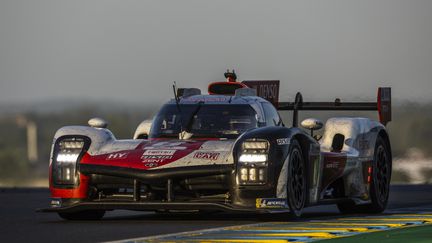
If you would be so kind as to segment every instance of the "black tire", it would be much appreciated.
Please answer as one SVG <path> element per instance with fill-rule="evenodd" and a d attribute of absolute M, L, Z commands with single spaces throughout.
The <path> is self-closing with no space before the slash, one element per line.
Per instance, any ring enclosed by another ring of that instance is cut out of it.
<path fill-rule="evenodd" d="M 290 215 L 295 218 L 299 218 L 302 214 L 303 208 L 305 207 L 307 194 L 306 166 L 300 145 L 296 140 L 293 140 L 290 147 L 287 175 L 287 199 L 288 205 L 290 209 Z"/>
<path fill-rule="evenodd" d="M 62 219 L 69 220 L 98 220 L 102 218 L 104 216 L 105 212 L 104 210 L 85 210 L 87 211 L 82 211 L 70 213 L 60 212 L 58 214 Z"/>
<path fill-rule="evenodd" d="M 380 135 L 377 139 L 374 152 L 374 159 L 372 163 L 372 178 L 370 186 L 370 193 L 371 203 L 363 205 L 357 205 L 353 202 L 341 203 L 337 205 L 340 212 L 345 213 L 380 213 L 384 211 L 387 205 L 388 201 L 392 167 L 392 159 L 390 149 L 385 141 Z"/>
<path fill-rule="evenodd" d="M 372 173 L 372 178 L 370 190 L 370 194 L 372 202 L 370 206 L 367 211 L 371 213 L 380 213 L 384 211 L 386 207 L 388 202 L 390 186 L 392 167 L 392 159 L 390 149 L 385 141 L 382 137 L 378 137 L 377 142 L 375 147 L 374 158 L 374 167 Z"/>

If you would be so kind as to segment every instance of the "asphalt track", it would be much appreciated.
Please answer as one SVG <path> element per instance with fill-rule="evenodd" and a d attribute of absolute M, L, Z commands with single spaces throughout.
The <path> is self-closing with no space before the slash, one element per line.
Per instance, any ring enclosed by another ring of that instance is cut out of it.
<path fill-rule="evenodd" d="M 34 209 L 48 206 L 49 194 L 48 189 L 0 189 L 0 242 L 94 242 L 109 241 L 183 232 L 229 226 L 248 224 L 274 222 L 292 222 L 287 216 L 282 214 L 260 215 L 250 214 L 246 215 L 234 214 L 180 214 L 170 215 L 138 212 L 118 211 L 108 212 L 102 221 L 63 221 L 56 214 L 42 213 L 36 213 Z M 388 213 L 403 208 L 408 208 L 414 215 L 418 211 L 432 210 L 432 186 L 425 185 L 417 186 L 392 186 Z M 340 216 L 335 206 L 330 205 L 314 207 L 307 209 L 303 218 L 305 220 L 325 220 Z"/>

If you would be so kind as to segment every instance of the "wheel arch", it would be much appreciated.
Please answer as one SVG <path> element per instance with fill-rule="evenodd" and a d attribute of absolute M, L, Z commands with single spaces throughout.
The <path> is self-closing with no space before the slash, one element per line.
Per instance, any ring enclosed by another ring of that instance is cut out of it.
<path fill-rule="evenodd" d="M 301 149 L 303 159 L 305 164 L 306 170 L 306 206 L 310 204 L 311 200 L 310 196 L 310 179 L 314 173 L 313 168 L 311 165 L 311 148 L 314 144 L 319 152 L 319 143 L 314 139 L 304 132 L 298 128 L 285 128 L 283 134 L 278 137 L 284 137 L 288 139 L 289 143 L 285 145 L 281 146 L 285 152 L 282 158 L 280 166 L 275 168 L 277 168 L 278 174 L 275 179 L 276 187 L 276 197 L 281 198 L 286 198 L 287 195 L 286 190 L 286 186 L 287 176 L 286 176 L 289 158 L 289 152 L 294 140 L 297 141 Z M 319 157 L 318 153 L 316 157 Z"/>
<path fill-rule="evenodd" d="M 316 141 L 312 141 L 310 137 L 309 137 L 304 134 L 300 133 L 295 133 L 297 134 L 293 135 L 292 139 L 296 139 L 299 143 L 301 148 L 303 157 L 306 162 L 307 166 L 309 164 L 310 146 Z M 309 168 L 307 168 L 308 170 L 309 172 Z"/>
<path fill-rule="evenodd" d="M 390 140 L 389 136 L 386 130 L 385 129 L 381 129 L 378 133 L 378 136 L 384 139 L 385 142 L 390 154 L 391 159 L 392 157 L 392 151 L 391 147 Z"/>

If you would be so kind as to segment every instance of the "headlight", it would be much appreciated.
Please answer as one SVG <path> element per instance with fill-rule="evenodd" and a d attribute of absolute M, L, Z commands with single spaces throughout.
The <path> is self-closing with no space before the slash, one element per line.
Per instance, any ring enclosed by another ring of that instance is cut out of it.
<path fill-rule="evenodd" d="M 76 168 L 77 167 L 77 163 L 80 157 L 83 154 L 86 143 L 85 142 L 85 138 L 79 137 L 73 137 L 71 138 L 61 138 L 57 140 L 54 147 L 53 162 L 52 166 L 53 170 L 53 174 L 54 184 L 61 185 L 77 185 L 79 178 Z"/>
<path fill-rule="evenodd" d="M 267 154 L 241 154 L 239 158 L 239 162 L 248 163 L 248 162 L 253 163 L 266 162 L 267 160 Z"/>
<path fill-rule="evenodd" d="M 241 168 L 240 171 L 240 179 L 243 181 L 247 181 L 248 179 L 248 169 L 246 168 Z"/>
<path fill-rule="evenodd" d="M 265 184 L 267 177 L 268 156 L 269 148 L 269 141 L 262 139 L 251 139 L 243 142 L 240 153 L 238 161 L 238 165 L 240 184 Z"/>
<path fill-rule="evenodd" d="M 254 140 L 256 141 L 247 141 L 243 142 L 242 146 L 244 150 L 267 150 L 268 148 L 268 142 L 263 140 L 257 140 L 259 141 Z"/>
<path fill-rule="evenodd" d="M 239 162 L 244 163 L 266 163 L 268 159 L 269 142 L 267 140 L 261 139 L 250 139 L 252 140 L 247 140 L 243 142 L 242 146 L 242 150 L 239 158 Z"/>

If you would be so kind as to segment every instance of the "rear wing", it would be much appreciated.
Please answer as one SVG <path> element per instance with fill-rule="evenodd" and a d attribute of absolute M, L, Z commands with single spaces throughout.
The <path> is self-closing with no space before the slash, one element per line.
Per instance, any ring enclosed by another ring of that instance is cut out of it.
<path fill-rule="evenodd" d="M 294 102 L 279 102 L 277 109 L 280 110 L 293 110 L 293 126 L 296 127 L 298 126 L 298 110 L 318 110 L 325 111 L 323 110 L 336 111 L 346 110 L 365 111 L 372 111 L 377 110 L 379 115 L 379 121 L 384 125 L 391 121 L 392 117 L 391 110 L 391 87 L 379 87 L 377 97 L 377 102 L 343 102 L 337 97 L 334 102 L 303 102 L 303 99 L 301 93 L 297 92 Z"/>

